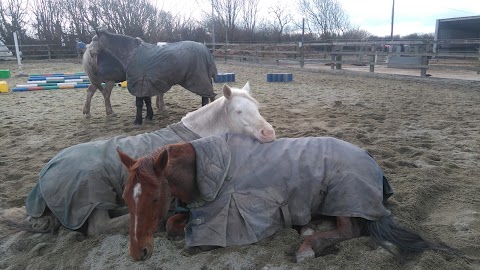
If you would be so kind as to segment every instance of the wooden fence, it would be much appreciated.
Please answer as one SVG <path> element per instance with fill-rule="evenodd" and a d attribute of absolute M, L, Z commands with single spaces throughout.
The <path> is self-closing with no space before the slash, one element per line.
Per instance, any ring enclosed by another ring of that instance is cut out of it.
<path fill-rule="evenodd" d="M 468 40 L 414 41 L 382 41 L 360 42 L 327 42 L 276 44 L 227 44 L 217 43 L 214 50 L 212 44 L 207 44 L 217 60 L 231 61 L 231 60 L 282 65 L 297 65 L 301 67 L 308 65 L 326 65 L 333 69 L 342 69 L 342 65 L 368 66 L 370 72 L 374 72 L 376 66 L 384 66 L 396 68 L 420 69 L 420 76 L 427 76 L 427 69 L 471 70 L 480 74 L 480 39 L 470 39 Z M 20 45 L 23 59 L 47 59 L 80 58 L 81 56 L 75 46 L 47 45 Z M 15 53 L 14 45 L 6 45 L 11 51 Z"/>
<path fill-rule="evenodd" d="M 43 59 L 55 59 L 74 58 L 78 58 L 79 56 L 76 46 L 65 46 L 49 44 L 42 44 L 40 45 L 20 45 L 19 48 L 22 54 L 22 59 L 27 59 L 29 60 L 34 59 L 38 60 Z M 10 50 L 12 52 L 15 54 L 15 45 L 6 45 Z"/>
<path fill-rule="evenodd" d="M 216 44 L 214 52 L 217 61 L 221 59 L 225 61 L 231 60 L 244 61 L 249 61 L 257 63 L 269 63 L 297 65 L 301 67 L 308 65 L 328 65 L 332 69 L 341 69 L 343 65 L 368 66 L 370 72 L 375 72 L 375 66 L 385 66 L 395 68 L 420 69 L 420 76 L 427 76 L 427 69 L 439 69 L 468 70 L 475 71 L 480 75 L 480 39 L 473 40 L 414 41 L 366 42 L 333 42 L 286 44 Z M 212 48 L 211 44 L 206 44 Z"/>

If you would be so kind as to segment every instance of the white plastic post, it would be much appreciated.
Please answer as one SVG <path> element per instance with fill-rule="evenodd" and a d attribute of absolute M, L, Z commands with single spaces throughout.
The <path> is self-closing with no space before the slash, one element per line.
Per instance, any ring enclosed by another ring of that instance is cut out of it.
<path fill-rule="evenodd" d="M 18 43 L 17 34 L 16 32 L 13 32 L 15 46 L 16 54 L 17 61 L 19 69 L 19 75 L 17 76 L 24 76 L 26 75 L 23 70 L 22 67 L 21 61 L 21 57 Z"/>

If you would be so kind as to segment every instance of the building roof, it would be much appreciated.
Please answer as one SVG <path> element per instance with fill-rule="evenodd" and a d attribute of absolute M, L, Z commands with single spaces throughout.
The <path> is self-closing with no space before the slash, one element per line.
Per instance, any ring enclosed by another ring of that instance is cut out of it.
<path fill-rule="evenodd" d="M 461 17 L 451 18 L 439 19 L 437 20 L 439 24 L 445 27 L 452 29 L 457 29 L 468 30 L 477 31 L 480 27 L 480 14 L 479 16 L 475 16 Z"/>

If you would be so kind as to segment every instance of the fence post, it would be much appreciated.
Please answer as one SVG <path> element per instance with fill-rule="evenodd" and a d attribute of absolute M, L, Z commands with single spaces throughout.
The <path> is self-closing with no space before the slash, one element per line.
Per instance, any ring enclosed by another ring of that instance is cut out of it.
<path fill-rule="evenodd" d="M 305 52 L 304 48 L 304 44 L 302 43 L 301 43 L 300 52 L 300 67 L 303 68 L 304 66 L 304 50 Z"/>
<path fill-rule="evenodd" d="M 47 43 L 48 58 L 50 61 L 51 59 L 51 52 L 50 47 Z"/>
<path fill-rule="evenodd" d="M 227 44 L 225 44 L 224 47 L 224 61 L 227 62 Z"/>
<path fill-rule="evenodd" d="M 423 66 L 428 65 L 428 59 L 426 55 L 422 55 L 421 64 Z M 427 69 L 423 67 L 421 68 L 421 72 L 420 76 L 422 77 L 426 77 L 426 71 Z"/>
<path fill-rule="evenodd" d="M 478 50 L 479 55 L 478 60 L 478 64 L 479 70 L 477 70 L 477 74 L 480 74 L 480 46 Z"/>
<path fill-rule="evenodd" d="M 421 58 L 421 65 L 423 66 L 428 65 L 428 59 L 426 55 L 422 55 Z M 422 66 L 420 72 L 421 70 L 420 76 L 422 77 L 426 77 L 427 72 L 426 74 L 427 69 L 423 67 Z M 428 53 L 428 43 L 423 42 L 423 49 L 424 53 Z"/>
<path fill-rule="evenodd" d="M 376 51 L 376 47 L 375 44 L 372 44 L 371 50 L 372 54 L 371 56 L 369 72 L 374 72 L 374 68 L 376 59 L 375 55 Z"/>
<path fill-rule="evenodd" d="M 279 52 L 278 43 L 276 46 L 276 52 L 275 56 L 276 60 L 276 64 L 278 67 L 279 63 L 279 59 L 278 52 Z"/>
<path fill-rule="evenodd" d="M 336 56 L 333 52 L 331 55 L 331 60 L 332 60 L 331 64 L 331 68 L 332 70 L 336 68 L 335 67 Z"/>

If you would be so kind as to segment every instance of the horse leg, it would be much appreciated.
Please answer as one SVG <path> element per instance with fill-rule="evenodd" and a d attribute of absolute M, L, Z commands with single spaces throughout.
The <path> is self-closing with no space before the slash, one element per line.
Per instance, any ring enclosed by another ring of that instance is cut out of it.
<path fill-rule="evenodd" d="M 296 256 L 296 261 L 299 262 L 303 261 L 306 259 L 315 257 L 315 254 L 319 254 L 326 248 L 336 244 L 342 241 L 361 236 L 362 225 L 353 218 L 345 217 L 336 217 L 336 227 L 334 230 L 322 232 L 314 233 L 306 238 L 298 249 Z"/>
<path fill-rule="evenodd" d="M 184 229 L 188 221 L 189 217 L 189 213 L 187 213 L 181 212 L 183 213 L 178 213 L 168 218 L 166 224 L 166 228 L 167 236 L 171 238 L 179 237 L 183 237 L 185 233 L 184 234 Z"/>
<path fill-rule="evenodd" d="M 134 123 L 134 125 L 138 127 L 139 126 L 142 124 L 142 119 L 143 101 L 143 97 L 136 97 L 136 117 Z"/>
<path fill-rule="evenodd" d="M 91 116 L 90 110 L 91 104 L 91 100 L 97 88 L 92 84 L 90 84 L 87 90 L 87 95 L 84 106 L 83 111 L 85 118 L 90 118 Z"/>
<path fill-rule="evenodd" d="M 164 99 L 164 94 L 162 93 L 156 96 L 156 106 L 159 111 L 164 111 L 166 109 Z"/>
<path fill-rule="evenodd" d="M 152 101 L 151 97 L 144 97 L 145 105 L 146 105 L 147 113 L 145 119 L 146 121 L 151 122 L 153 120 L 153 116 Z"/>
<path fill-rule="evenodd" d="M 130 220 L 130 215 L 128 214 L 113 218 L 110 218 L 108 211 L 109 210 L 94 209 L 90 215 L 88 219 L 88 228 L 87 235 L 91 236 L 92 235 L 97 235 L 109 231 L 122 228 L 129 228 Z"/>
<path fill-rule="evenodd" d="M 215 96 L 211 97 L 210 98 L 210 102 L 213 102 L 215 100 Z"/>
<path fill-rule="evenodd" d="M 116 115 L 113 111 L 113 110 L 111 106 L 110 98 L 112 90 L 115 85 L 115 82 L 113 81 L 107 81 L 104 88 L 103 87 L 103 92 L 100 88 L 102 94 L 104 98 L 105 105 L 106 111 L 106 115 L 109 116 L 116 116 Z"/>
<path fill-rule="evenodd" d="M 202 97 L 202 106 L 204 106 L 208 104 L 209 102 L 209 98 L 207 97 Z"/>

